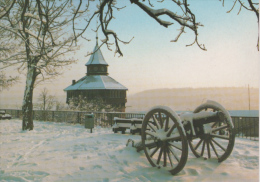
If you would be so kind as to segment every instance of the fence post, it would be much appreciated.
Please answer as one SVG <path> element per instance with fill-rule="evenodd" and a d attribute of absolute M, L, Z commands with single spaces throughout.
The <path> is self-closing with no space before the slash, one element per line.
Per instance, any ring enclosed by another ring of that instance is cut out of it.
<path fill-rule="evenodd" d="M 237 131 L 238 129 L 238 136 L 241 137 L 240 134 L 241 133 L 240 130 L 240 119 L 238 117 L 237 121 L 238 125 Z"/>
<path fill-rule="evenodd" d="M 80 119 L 79 112 L 77 112 L 77 122 L 80 123 Z"/>
<path fill-rule="evenodd" d="M 241 126 L 239 127 L 241 127 L 242 139 L 244 137 L 243 130 L 243 119 L 241 119 L 241 124 L 240 122 Z M 239 117 L 239 119 L 240 119 L 240 118 Z"/>
<path fill-rule="evenodd" d="M 247 140 L 249 126 L 247 126 L 247 125 L 249 122 L 248 123 L 248 118 L 245 119 L 246 125 L 246 134 L 245 132 L 246 138 Z"/>
<path fill-rule="evenodd" d="M 254 124 L 254 141 L 256 136 L 255 127 L 256 127 L 255 124 L 256 123 L 255 120 L 253 120 Z"/>
<path fill-rule="evenodd" d="M 250 139 L 251 141 L 252 129 L 253 124 L 251 124 L 251 120 L 252 121 L 250 117 L 249 119 L 249 124 L 250 124 L 249 128 L 250 132 L 249 131 L 250 137 Z"/>
<path fill-rule="evenodd" d="M 111 124 L 111 128 L 113 125 L 113 117 L 114 119 L 113 114 L 112 112 L 110 116 L 111 118 L 110 117 Z"/>
<path fill-rule="evenodd" d="M 113 113 L 110 113 L 110 117 L 111 127 L 113 126 L 113 120 L 112 122 L 113 118 Z"/>
<path fill-rule="evenodd" d="M 56 112 L 52 111 L 52 120 L 54 123 L 54 113 Z"/>

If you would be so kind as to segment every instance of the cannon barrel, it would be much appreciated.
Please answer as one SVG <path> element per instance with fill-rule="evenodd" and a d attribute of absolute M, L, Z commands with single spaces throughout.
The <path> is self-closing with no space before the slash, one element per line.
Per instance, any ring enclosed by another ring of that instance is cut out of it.
<path fill-rule="evenodd" d="M 184 121 L 192 121 L 194 125 L 199 124 L 204 124 L 219 121 L 223 121 L 225 117 L 223 113 L 220 111 L 213 112 L 211 111 L 202 111 L 198 113 L 185 113 L 180 115 L 181 120 Z"/>
<path fill-rule="evenodd" d="M 195 121 L 199 121 L 205 119 L 203 120 L 208 119 L 213 119 L 224 120 L 225 116 L 224 115 L 221 111 L 212 112 L 202 111 L 203 112 L 195 113 L 194 114 L 193 120 Z"/>

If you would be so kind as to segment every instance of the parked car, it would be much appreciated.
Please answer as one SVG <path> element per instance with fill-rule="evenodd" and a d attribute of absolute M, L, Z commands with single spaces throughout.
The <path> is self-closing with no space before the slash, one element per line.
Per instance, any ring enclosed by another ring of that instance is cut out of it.
<path fill-rule="evenodd" d="M 6 114 L 5 111 L 0 111 L 0 119 L 11 119 L 12 118 L 10 114 Z"/>

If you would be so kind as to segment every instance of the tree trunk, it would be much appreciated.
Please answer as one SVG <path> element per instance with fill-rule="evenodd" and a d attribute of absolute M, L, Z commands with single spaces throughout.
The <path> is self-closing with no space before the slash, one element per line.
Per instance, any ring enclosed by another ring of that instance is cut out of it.
<path fill-rule="evenodd" d="M 28 68 L 26 80 L 26 84 L 24 94 L 22 109 L 23 113 L 22 130 L 33 130 L 34 125 L 33 124 L 33 93 L 34 85 L 36 78 L 37 74 L 36 69 L 36 64 L 30 64 L 32 65 L 28 65 Z"/>

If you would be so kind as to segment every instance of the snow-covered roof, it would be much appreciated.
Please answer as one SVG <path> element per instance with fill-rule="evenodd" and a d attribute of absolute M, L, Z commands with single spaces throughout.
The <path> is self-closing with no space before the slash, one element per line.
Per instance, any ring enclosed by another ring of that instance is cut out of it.
<path fill-rule="evenodd" d="M 86 66 L 94 64 L 92 65 L 100 65 L 98 64 L 104 65 L 108 65 L 104 58 L 98 45 L 97 43 L 93 51 L 93 53 L 90 58 L 88 62 L 85 64 Z"/>
<path fill-rule="evenodd" d="M 229 112 L 230 116 L 237 117 L 259 117 L 259 110 L 230 110 Z"/>
<path fill-rule="evenodd" d="M 77 81 L 74 85 L 70 85 L 70 86 L 64 89 L 64 91 L 79 90 L 92 90 L 107 89 L 124 90 L 128 90 L 127 88 L 109 76 L 103 75 L 88 75 L 90 76 L 86 76 Z"/>

